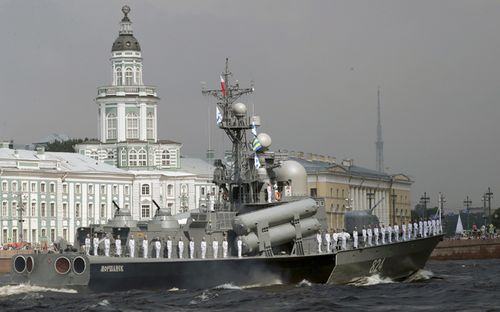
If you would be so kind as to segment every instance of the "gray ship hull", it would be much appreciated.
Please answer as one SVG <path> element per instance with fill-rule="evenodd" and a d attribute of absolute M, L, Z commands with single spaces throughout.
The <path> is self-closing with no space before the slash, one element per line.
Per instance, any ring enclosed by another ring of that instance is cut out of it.
<path fill-rule="evenodd" d="M 189 289 L 204 289 L 228 283 L 240 286 L 248 285 L 293 284 L 305 280 L 316 283 L 345 284 L 367 276 L 378 274 L 382 277 L 394 279 L 402 279 L 423 268 L 432 251 L 443 236 L 439 235 L 431 237 L 385 245 L 342 251 L 336 253 L 299 256 L 250 257 L 219 259 L 158 259 L 91 257 L 73 253 L 63 254 L 36 254 L 13 257 L 12 278 L 13 283 L 29 283 L 46 287 L 71 288 L 99 291 L 105 291 L 147 288 L 151 289 L 158 288 L 168 289 L 173 287 Z M 56 265 L 61 257 L 68 259 L 70 267 Z M 25 267 L 21 266 L 24 258 Z"/>

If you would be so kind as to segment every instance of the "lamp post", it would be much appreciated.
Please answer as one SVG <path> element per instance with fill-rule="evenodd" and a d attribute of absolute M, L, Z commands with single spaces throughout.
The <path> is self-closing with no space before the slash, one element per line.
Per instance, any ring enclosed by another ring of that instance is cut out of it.
<path fill-rule="evenodd" d="M 481 196 L 481 200 L 483 203 L 483 225 L 486 226 L 486 203 L 487 201 L 486 194 L 483 194 L 482 198 Z"/>
<path fill-rule="evenodd" d="M 25 209 L 24 204 L 25 200 L 27 199 L 27 195 L 22 193 L 19 195 L 20 201 L 20 202 L 17 207 L 18 215 L 19 231 L 19 235 L 18 235 L 20 243 L 21 242 L 23 242 L 23 224 L 25 220 L 23 218 L 23 213 Z"/>
<path fill-rule="evenodd" d="M 397 194 L 396 196 L 394 189 L 392 193 L 390 196 L 392 200 L 392 206 L 393 214 L 392 223 L 395 224 L 396 222 L 396 212 L 397 212 L 396 208 L 396 204 Z"/>
<path fill-rule="evenodd" d="M 463 203 L 464 203 L 465 207 L 466 207 L 467 217 L 467 230 L 471 229 L 470 228 L 470 206 L 472 203 L 472 202 L 469 198 L 469 196 L 467 196 Z"/>
<path fill-rule="evenodd" d="M 488 224 L 491 224 L 491 200 L 493 193 L 491 191 L 490 187 L 488 187 L 488 191 L 489 192 L 485 193 L 486 199 L 488 203 Z"/>
<path fill-rule="evenodd" d="M 425 191 L 424 194 L 420 199 L 420 203 L 424 206 L 423 217 L 425 221 L 427 218 L 426 213 L 427 215 L 427 205 L 430 201 L 430 199 L 427 195 Z"/>

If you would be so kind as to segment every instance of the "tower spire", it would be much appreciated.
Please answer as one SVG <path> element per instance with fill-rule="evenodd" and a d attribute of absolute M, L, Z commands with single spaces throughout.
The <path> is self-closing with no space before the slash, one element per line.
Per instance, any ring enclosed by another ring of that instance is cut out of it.
<path fill-rule="evenodd" d="M 380 87 L 378 88 L 377 97 L 377 112 L 378 116 L 377 131 L 376 152 L 376 159 L 377 171 L 380 172 L 384 172 L 383 159 L 383 144 L 382 135 L 381 116 L 380 95 Z"/>

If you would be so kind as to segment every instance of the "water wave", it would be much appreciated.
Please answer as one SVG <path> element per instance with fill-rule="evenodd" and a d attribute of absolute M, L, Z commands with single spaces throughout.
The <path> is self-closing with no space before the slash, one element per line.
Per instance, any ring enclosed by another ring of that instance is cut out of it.
<path fill-rule="evenodd" d="M 296 287 L 308 287 L 312 286 L 312 283 L 305 279 L 303 280 L 296 285 Z"/>
<path fill-rule="evenodd" d="M 364 277 L 362 277 L 353 281 L 347 284 L 354 286 L 360 287 L 361 286 L 371 286 L 375 285 L 384 284 L 394 283 L 395 282 L 391 279 L 387 277 L 387 278 L 382 277 L 378 274 Z"/>
<path fill-rule="evenodd" d="M 415 282 L 420 281 L 427 280 L 431 279 L 434 275 L 435 274 L 431 271 L 423 269 L 421 269 L 419 270 L 410 276 L 404 281 L 407 282 Z"/>
<path fill-rule="evenodd" d="M 77 293 L 77 291 L 72 289 L 63 289 L 49 288 L 38 286 L 31 285 L 27 284 L 21 284 L 17 285 L 9 285 L 0 287 L 0 297 L 4 297 L 28 293 L 48 292 L 71 293 Z"/>
<path fill-rule="evenodd" d="M 244 288 L 237 286 L 232 283 L 224 283 L 226 284 L 219 285 L 215 287 L 215 289 L 219 289 L 236 290 L 240 290 Z"/>

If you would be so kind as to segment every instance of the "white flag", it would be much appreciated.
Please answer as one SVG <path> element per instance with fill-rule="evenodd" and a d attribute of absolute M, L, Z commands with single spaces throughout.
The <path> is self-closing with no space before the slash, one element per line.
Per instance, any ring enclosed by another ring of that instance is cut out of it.
<path fill-rule="evenodd" d="M 262 166 L 261 165 L 258 157 L 257 154 L 255 154 L 254 159 L 255 168 L 258 169 Z"/>
<path fill-rule="evenodd" d="M 216 124 L 219 125 L 222 123 L 223 117 L 218 107 L 216 107 Z"/>
<path fill-rule="evenodd" d="M 251 131 L 254 136 L 257 136 L 257 133 L 255 123 L 253 120 L 251 126 L 252 126 Z"/>

